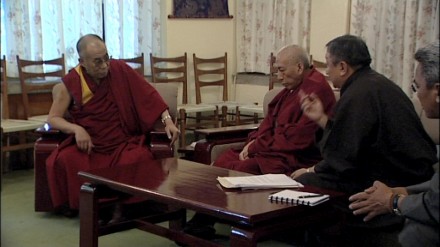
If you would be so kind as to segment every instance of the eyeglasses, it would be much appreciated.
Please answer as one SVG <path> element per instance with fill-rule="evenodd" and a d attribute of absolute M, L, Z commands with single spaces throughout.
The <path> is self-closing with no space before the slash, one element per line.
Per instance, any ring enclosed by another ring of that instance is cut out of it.
<path fill-rule="evenodd" d="M 103 56 L 105 57 L 99 58 L 94 58 L 92 61 L 92 62 L 95 67 L 99 67 L 104 63 L 108 63 L 111 58 L 112 60 L 112 57 L 107 54 L 105 55 Z"/>
<path fill-rule="evenodd" d="M 411 85 L 411 88 L 414 94 L 415 93 L 416 93 L 419 88 L 419 87 L 415 81 L 414 79 Z"/>

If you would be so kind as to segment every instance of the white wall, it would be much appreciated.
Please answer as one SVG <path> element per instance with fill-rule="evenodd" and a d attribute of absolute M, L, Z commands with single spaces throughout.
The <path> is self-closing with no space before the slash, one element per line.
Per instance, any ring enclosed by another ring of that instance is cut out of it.
<path fill-rule="evenodd" d="M 311 43 L 310 54 L 312 54 L 314 60 L 322 61 L 325 62 L 325 46 L 327 42 L 338 36 L 345 34 L 349 32 L 349 16 L 350 0 L 312 0 L 311 15 Z"/>

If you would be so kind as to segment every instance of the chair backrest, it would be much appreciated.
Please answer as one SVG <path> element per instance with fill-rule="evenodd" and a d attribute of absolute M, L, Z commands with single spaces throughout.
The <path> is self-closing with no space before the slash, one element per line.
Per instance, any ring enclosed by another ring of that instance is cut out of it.
<path fill-rule="evenodd" d="M 327 66 L 326 62 L 324 62 L 316 60 L 313 59 L 312 55 L 310 55 L 310 61 L 312 66 L 313 64 L 313 67 L 324 75 L 327 81 L 328 81 L 328 77 L 325 71 L 326 71 Z"/>
<path fill-rule="evenodd" d="M 20 59 L 20 58 L 17 54 L 17 63 L 22 95 L 22 98 L 25 116 L 27 118 L 33 116 L 29 103 L 29 94 L 43 90 L 51 91 L 53 87 L 56 82 L 61 82 L 61 78 L 65 75 L 65 59 L 63 53 L 62 56 L 58 58 L 50 60 L 41 60 L 37 61 Z"/>
<path fill-rule="evenodd" d="M 172 117 L 172 118 L 175 123 L 178 115 L 177 108 L 178 85 L 177 84 L 163 83 L 154 83 L 156 84 L 152 84 L 152 85 L 159 93 L 167 104 L 169 108 L 169 112 Z"/>
<path fill-rule="evenodd" d="M 201 88 L 207 86 L 219 86 L 223 87 L 222 101 L 228 101 L 227 75 L 227 55 L 226 51 L 224 56 L 213 58 L 201 58 L 196 56 L 196 54 L 193 54 L 194 70 L 195 83 L 196 95 L 196 103 L 198 104 L 202 103 L 201 92 Z"/>
<path fill-rule="evenodd" d="M 6 68 L 6 59 L 4 54 L 3 57 L 1 59 L 1 105 L 2 119 L 8 119 L 9 117 L 9 111 L 8 94 L 8 90 Z"/>
<path fill-rule="evenodd" d="M 269 81 L 269 90 L 271 90 L 273 89 L 275 84 L 277 83 L 281 83 L 279 79 L 277 78 L 278 68 L 274 66 L 276 61 L 276 56 L 272 55 L 274 54 L 272 52 L 270 55 L 270 64 Z"/>
<path fill-rule="evenodd" d="M 273 99 L 276 95 L 284 89 L 284 87 L 279 87 L 272 89 L 267 92 L 266 93 L 263 100 L 263 110 L 264 116 L 266 116 L 268 109 L 268 105 Z"/>
<path fill-rule="evenodd" d="M 130 58 L 121 58 L 119 59 L 124 61 L 136 71 L 142 76 L 146 75 L 145 74 L 144 67 L 144 53 L 141 53 L 141 56 Z"/>
<path fill-rule="evenodd" d="M 185 52 L 183 56 L 175 57 L 161 57 L 153 56 L 150 52 L 150 63 L 151 67 L 152 79 L 153 83 L 182 83 L 182 104 L 187 104 L 188 102 L 187 77 L 187 53 Z"/>
<path fill-rule="evenodd" d="M 319 70 L 325 70 L 327 68 L 327 64 L 324 62 L 323 62 L 316 60 L 312 60 L 311 63 L 313 66 Z"/>

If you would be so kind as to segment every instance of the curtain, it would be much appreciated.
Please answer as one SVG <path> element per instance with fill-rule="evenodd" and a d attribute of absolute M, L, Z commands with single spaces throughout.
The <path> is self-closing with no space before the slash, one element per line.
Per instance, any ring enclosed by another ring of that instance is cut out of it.
<path fill-rule="evenodd" d="M 351 0 L 351 14 L 350 33 L 362 37 L 366 42 L 369 48 L 372 59 L 372 67 L 389 78 L 401 87 L 409 97 L 412 93 L 410 87 L 413 78 L 415 67 L 415 62 L 413 56 L 417 49 L 439 39 L 439 31 L 438 27 L 439 19 L 439 0 L 390 0 L 386 1 L 380 0 Z"/>
<path fill-rule="evenodd" d="M 160 0 L 104 0 L 105 32 L 106 42 L 109 54 L 114 58 L 130 58 L 144 54 L 146 58 L 149 58 L 149 53 L 162 54 L 163 50 L 160 32 L 161 23 L 160 20 Z M 151 70 L 149 60 L 145 58 L 145 73 L 151 74 Z"/>
<path fill-rule="evenodd" d="M 75 1 L 63 0 L 2 0 L 1 32 L 2 54 L 6 55 L 8 62 L 8 77 L 19 77 L 16 62 L 16 54 L 25 59 L 32 60 L 51 59 L 59 57 L 64 53 L 67 71 L 78 64 L 78 56 L 76 50 L 76 43 L 80 36 L 90 33 L 94 33 L 102 37 L 104 33 L 103 20 L 105 24 L 105 33 L 109 54 L 115 57 L 133 57 L 139 55 L 143 52 L 147 54 L 153 50 L 161 52 L 160 21 L 160 0 L 79 0 Z"/>
<path fill-rule="evenodd" d="M 297 44 L 309 51 L 310 41 L 309 37 L 310 31 L 310 22 L 311 0 L 276 0 L 272 1 L 262 0 L 239 0 L 237 4 L 236 29 L 237 33 L 236 39 L 237 47 L 237 72 L 256 72 L 269 73 L 270 59 L 270 53 L 275 53 L 282 47 L 289 44 Z"/>

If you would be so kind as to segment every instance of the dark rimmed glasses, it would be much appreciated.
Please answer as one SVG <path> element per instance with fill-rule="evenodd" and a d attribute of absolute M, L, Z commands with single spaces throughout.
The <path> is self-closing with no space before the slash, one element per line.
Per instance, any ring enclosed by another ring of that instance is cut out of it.
<path fill-rule="evenodd" d="M 101 67 L 103 63 L 108 63 L 112 57 L 107 54 L 105 55 L 101 58 L 94 58 L 92 61 L 93 65 L 96 67 Z"/>

